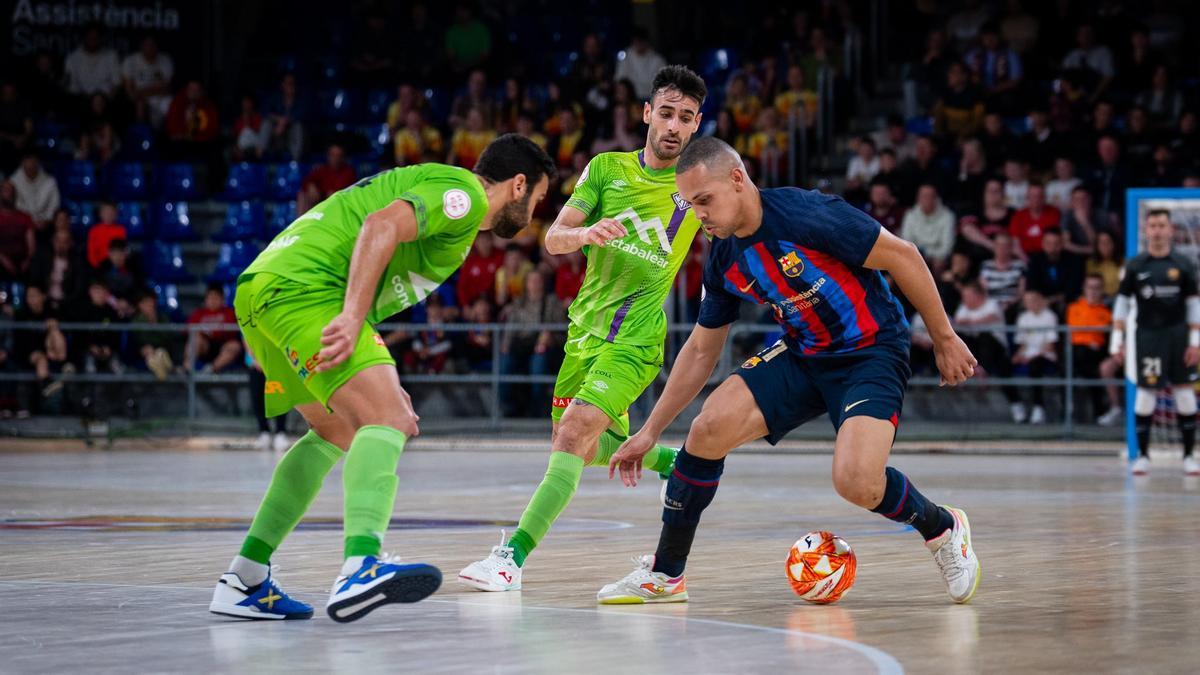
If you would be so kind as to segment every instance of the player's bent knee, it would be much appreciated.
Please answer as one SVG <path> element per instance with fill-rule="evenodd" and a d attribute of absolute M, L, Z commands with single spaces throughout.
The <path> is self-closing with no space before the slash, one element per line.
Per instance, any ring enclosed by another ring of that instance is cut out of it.
<path fill-rule="evenodd" d="M 1134 410 L 1136 415 L 1141 416 L 1147 416 L 1153 414 L 1156 404 L 1156 394 L 1154 390 L 1142 387 L 1138 387 L 1136 390 Z"/>
<path fill-rule="evenodd" d="M 719 459 L 727 456 L 732 449 L 732 445 L 728 441 L 729 433 L 738 427 L 739 423 L 725 415 L 712 412 L 702 411 L 700 415 L 693 420 L 688 433 L 686 446 L 690 454 L 707 459 Z"/>
<path fill-rule="evenodd" d="M 877 506 L 883 497 L 883 493 L 886 483 L 881 476 L 871 474 L 860 468 L 835 465 L 833 473 L 833 482 L 835 490 L 842 498 L 849 502 L 868 509 Z"/>
<path fill-rule="evenodd" d="M 1197 400 L 1195 390 L 1190 386 L 1184 386 L 1173 388 L 1173 395 L 1177 413 L 1186 416 L 1195 415 L 1197 411 Z"/>
<path fill-rule="evenodd" d="M 589 450 L 597 439 L 597 435 L 591 433 L 578 423 L 564 422 L 559 424 L 558 429 L 552 440 L 552 451 L 563 452 L 585 458 Z"/>

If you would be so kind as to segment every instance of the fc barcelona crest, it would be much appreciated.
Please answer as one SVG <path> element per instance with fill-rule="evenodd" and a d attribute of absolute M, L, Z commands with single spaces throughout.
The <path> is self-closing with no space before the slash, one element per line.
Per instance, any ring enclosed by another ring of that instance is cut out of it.
<path fill-rule="evenodd" d="M 804 264 L 795 251 L 791 251 L 782 257 L 777 261 L 785 275 L 792 278 L 799 277 L 804 268 Z"/>
<path fill-rule="evenodd" d="M 1169 280 L 1173 282 L 1179 280 L 1180 276 L 1180 269 L 1173 267 L 1168 269 L 1167 274 Z"/>

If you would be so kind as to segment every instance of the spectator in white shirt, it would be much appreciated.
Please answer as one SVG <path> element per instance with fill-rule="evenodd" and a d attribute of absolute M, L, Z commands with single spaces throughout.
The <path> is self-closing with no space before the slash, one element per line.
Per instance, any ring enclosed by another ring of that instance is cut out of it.
<path fill-rule="evenodd" d="M 82 96 L 100 93 L 111 98 L 121 83 L 120 68 L 115 50 L 102 46 L 99 28 L 93 24 L 86 29 L 81 45 L 67 56 L 64 65 L 67 91 L 71 94 Z"/>
<path fill-rule="evenodd" d="M 56 179 L 44 171 L 36 154 L 31 152 L 25 154 L 22 158 L 20 167 L 10 179 L 16 190 L 16 205 L 17 209 L 28 213 L 38 225 L 39 230 L 49 225 L 60 205 L 60 194 Z"/>
<path fill-rule="evenodd" d="M 665 59 L 652 48 L 648 35 L 643 29 L 636 29 L 633 34 L 631 45 L 624 52 L 624 57 L 618 61 L 614 76 L 614 81 L 628 79 L 633 83 L 636 95 L 643 100 L 649 100 L 654 77 L 660 69 L 667 65 Z"/>
<path fill-rule="evenodd" d="M 1051 311 L 1045 298 L 1038 291 L 1028 290 L 1023 297 L 1025 309 L 1018 317 L 1016 324 L 1018 329 L 1015 339 L 1017 350 L 1013 357 L 1014 366 L 1026 368 L 1029 378 L 1039 379 L 1045 376 L 1050 367 L 1057 362 L 1057 352 L 1058 334 L 1056 330 L 1059 323 L 1058 317 Z M 1014 422 L 1028 422 L 1032 424 L 1046 423 L 1043 386 L 1029 386 L 1026 392 L 1032 406 L 1027 419 L 1020 419 L 1017 413 L 1023 418 L 1024 408 L 1013 410 Z"/>
<path fill-rule="evenodd" d="M 1115 75 L 1114 60 L 1111 50 L 1102 44 L 1097 44 L 1094 27 L 1086 22 L 1078 27 L 1076 33 L 1077 47 L 1068 53 L 1062 63 L 1063 69 L 1084 71 L 1092 75 L 1095 81 L 1094 86 L 1086 87 L 1092 101 L 1105 91 Z"/>
<path fill-rule="evenodd" d="M 1028 172 L 1028 166 L 1022 161 L 1015 159 L 1009 159 L 1005 161 L 1003 170 L 1005 179 L 1004 188 L 1006 204 L 1011 208 L 1017 210 L 1025 208 L 1027 195 L 1029 187 Z"/>
<path fill-rule="evenodd" d="M 1005 324 L 1004 311 L 995 299 L 988 297 L 982 285 L 974 280 L 962 288 L 962 300 L 954 315 L 955 330 L 976 358 L 986 375 L 1008 378 L 1012 376 L 1012 365 L 1008 352 L 1006 335 L 1001 329 Z M 1015 386 L 1003 386 L 1003 393 L 1016 416 L 1019 395 Z M 1020 417 L 1024 417 L 1023 405 Z"/>
<path fill-rule="evenodd" d="M 955 215 L 942 204 L 936 187 L 931 184 L 923 184 L 918 189 L 916 206 L 905 214 L 901 230 L 901 237 L 917 245 L 922 254 L 935 272 L 939 272 L 944 269 L 954 245 L 955 235 Z"/>
<path fill-rule="evenodd" d="M 863 136 L 858 141 L 854 156 L 849 161 L 846 173 L 847 184 L 846 191 L 860 190 L 873 179 L 880 169 L 880 160 L 876 152 L 876 146 L 874 140 L 868 136 Z"/>
<path fill-rule="evenodd" d="M 143 40 L 139 51 L 126 57 L 122 63 L 121 70 L 125 91 L 135 106 L 138 119 L 150 122 L 155 128 L 160 127 L 171 101 L 171 84 L 174 73 L 173 61 L 169 55 L 160 53 L 156 40 L 150 36 L 146 36 Z"/>
<path fill-rule="evenodd" d="M 1072 159 L 1066 156 L 1060 156 L 1055 159 L 1054 166 L 1054 179 L 1046 183 L 1046 196 L 1047 202 L 1064 212 L 1070 208 L 1072 190 L 1083 182 L 1076 175 L 1075 165 Z"/>
<path fill-rule="evenodd" d="M 915 157 L 916 137 L 912 134 L 908 133 L 904 117 L 897 114 L 888 115 L 886 129 L 872 133 L 872 138 L 875 142 L 877 150 L 891 149 L 899 162 L 903 162 Z"/>

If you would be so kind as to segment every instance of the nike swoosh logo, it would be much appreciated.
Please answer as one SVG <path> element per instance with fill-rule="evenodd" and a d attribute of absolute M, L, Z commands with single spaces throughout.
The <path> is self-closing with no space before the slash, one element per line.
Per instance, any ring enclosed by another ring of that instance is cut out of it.
<path fill-rule="evenodd" d="M 1152 274 L 1148 272 L 1146 273 L 1138 273 L 1137 275 L 1137 279 L 1142 280 L 1144 279 L 1148 279 L 1151 275 Z"/>
<path fill-rule="evenodd" d="M 863 399 L 848 405 L 844 408 L 844 412 L 848 412 L 853 408 L 857 406 L 870 400 L 871 399 Z"/>
<path fill-rule="evenodd" d="M 744 287 L 739 287 L 739 291 L 743 293 L 748 293 L 755 284 L 757 280 L 753 279 Z"/>

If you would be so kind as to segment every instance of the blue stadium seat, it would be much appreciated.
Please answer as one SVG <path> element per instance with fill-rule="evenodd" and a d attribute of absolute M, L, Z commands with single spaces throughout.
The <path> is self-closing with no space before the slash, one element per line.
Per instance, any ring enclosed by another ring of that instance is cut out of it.
<path fill-rule="evenodd" d="M 427 103 L 428 109 L 427 119 L 432 120 L 445 120 L 449 114 L 452 101 L 450 93 L 446 88 L 429 88 L 424 91 L 424 97 Z"/>
<path fill-rule="evenodd" d="M 147 246 L 146 254 L 149 277 L 158 283 L 182 283 L 192 281 L 192 276 L 184 266 L 182 248 L 178 243 L 168 243 L 161 241 L 154 241 Z"/>
<path fill-rule="evenodd" d="M 240 241 L 222 244 L 218 252 L 217 262 L 213 273 L 208 277 L 208 281 L 214 283 L 225 283 L 234 282 L 241 273 L 254 259 L 259 251 L 253 245 Z"/>
<path fill-rule="evenodd" d="M 724 82 L 732 70 L 738 67 L 740 59 L 735 51 L 727 48 L 703 50 L 699 59 L 699 74 L 706 80 Z"/>
<path fill-rule="evenodd" d="M 91 202 L 83 202 L 68 200 L 63 202 L 63 205 L 71 215 L 71 232 L 77 243 L 82 242 L 88 230 L 96 221 L 96 213 L 95 204 Z"/>
<path fill-rule="evenodd" d="M 358 134 L 367 139 L 368 149 L 364 156 L 370 160 L 378 160 L 386 155 L 390 156 L 392 149 L 392 138 L 391 131 L 386 123 L 375 123 L 369 125 L 365 125 L 357 129 Z"/>
<path fill-rule="evenodd" d="M 59 178 L 59 182 L 63 187 L 64 195 L 71 199 L 95 199 L 99 197 L 100 189 L 94 165 L 88 161 L 74 160 L 63 165 Z"/>
<path fill-rule="evenodd" d="M 135 124 L 130 126 L 126 134 L 122 151 L 129 159 L 152 159 L 156 154 L 154 134 L 153 128 L 145 124 Z"/>
<path fill-rule="evenodd" d="M 257 201 L 242 201 L 229 204 L 222 229 L 213 236 L 214 240 L 223 242 L 250 241 L 263 239 L 266 220 L 262 203 Z"/>
<path fill-rule="evenodd" d="M 269 217 L 267 223 L 267 238 L 273 238 L 285 229 L 298 217 L 296 203 L 293 199 L 293 201 L 281 202 L 272 205 L 269 211 Z"/>
<path fill-rule="evenodd" d="M 243 162 L 230 166 L 225 185 L 224 199 L 237 201 L 257 198 L 263 195 L 266 189 L 267 179 L 267 165 Z"/>
<path fill-rule="evenodd" d="M 579 56 L 578 52 L 574 51 L 555 52 L 551 57 L 551 74 L 556 78 L 567 78 L 570 74 L 573 67 Z"/>
<path fill-rule="evenodd" d="M 50 120 L 42 120 L 35 123 L 34 132 L 36 138 L 35 145 L 44 155 L 60 155 L 66 152 L 62 145 L 64 141 L 75 136 L 73 130 L 65 124 Z"/>
<path fill-rule="evenodd" d="M 126 227 L 127 238 L 135 240 L 144 240 L 150 238 L 150 229 L 141 204 L 136 202 L 122 202 L 117 204 L 117 220 Z"/>
<path fill-rule="evenodd" d="M 138 162 L 120 162 L 113 165 L 107 170 L 107 183 L 109 196 L 114 199 L 123 201 L 144 200 L 149 197 L 150 192 L 143 165 Z"/>
<path fill-rule="evenodd" d="M 24 305 L 26 285 L 18 281 L 7 282 L 0 283 L 0 296 L 4 296 L 6 300 L 14 309 L 18 310 Z M 3 304 L 4 300 L 0 300 L 0 304 Z"/>
<path fill-rule="evenodd" d="M 345 122 L 349 120 L 354 112 L 354 96 L 351 90 L 343 88 L 338 88 L 318 92 L 318 107 L 320 116 L 324 119 L 331 122 Z"/>
<path fill-rule="evenodd" d="M 908 132 L 915 135 L 931 135 L 933 132 L 933 121 L 932 117 L 926 116 L 918 116 L 907 119 L 905 125 Z"/>
<path fill-rule="evenodd" d="M 267 193 L 268 197 L 275 200 L 293 200 L 299 192 L 303 178 L 302 168 L 297 161 L 274 165 L 270 175 Z"/>
<path fill-rule="evenodd" d="M 190 241 L 199 239 L 199 235 L 194 228 L 190 220 L 188 203 L 181 201 L 168 201 L 160 204 L 157 208 L 156 237 L 161 240 L 169 242 Z"/>
<path fill-rule="evenodd" d="M 159 309 L 172 321 L 177 321 L 182 319 L 179 298 L 179 291 L 177 285 L 173 283 L 153 283 L 151 286 L 157 297 Z"/>
<path fill-rule="evenodd" d="M 387 113 L 394 96 L 394 90 L 382 89 L 372 89 L 367 95 L 366 99 L 364 121 L 371 122 L 385 122 Z"/>
<path fill-rule="evenodd" d="M 184 163 L 173 163 L 164 165 L 160 169 L 159 183 L 161 187 L 161 195 L 164 199 L 177 201 L 182 200 L 192 200 L 200 197 L 200 191 L 196 179 L 194 167 L 190 164 Z"/>

